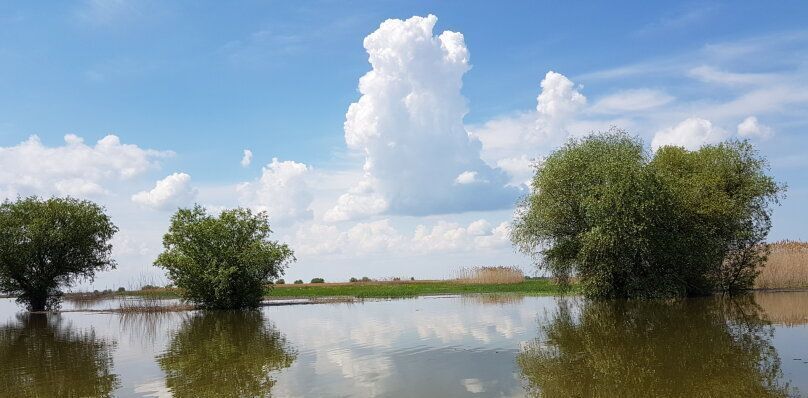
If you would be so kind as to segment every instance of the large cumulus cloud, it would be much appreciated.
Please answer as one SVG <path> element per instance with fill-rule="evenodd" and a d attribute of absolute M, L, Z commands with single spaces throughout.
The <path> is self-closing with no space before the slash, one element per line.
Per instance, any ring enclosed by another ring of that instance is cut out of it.
<path fill-rule="evenodd" d="M 361 151 L 365 156 L 363 180 L 353 189 L 341 197 L 338 204 L 325 216 L 333 221 L 386 211 L 397 214 L 420 215 L 511 207 L 518 193 L 517 187 L 506 187 L 509 177 L 501 170 L 487 165 L 480 157 L 481 143 L 471 138 L 462 123 L 467 110 L 466 101 L 461 92 L 463 76 L 470 68 L 468 51 L 461 33 L 446 31 L 436 36 L 432 30 L 438 18 L 431 15 L 402 20 L 393 19 L 383 22 L 377 30 L 365 38 L 364 43 L 372 68 L 359 82 L 360 99 L 349 106 L 344 126 L 346 143 L 350 149 Z"/>

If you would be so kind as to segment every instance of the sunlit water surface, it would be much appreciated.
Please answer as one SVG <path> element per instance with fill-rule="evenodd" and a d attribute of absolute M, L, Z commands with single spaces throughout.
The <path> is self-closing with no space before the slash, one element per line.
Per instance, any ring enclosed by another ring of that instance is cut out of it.
<path fill-rule="evenodd" d="M 269 306 L 254 312 L 182 312 L 139 314 L 96 312 L 105 308 L 118 308 L 115 300 L 79 305 L 65 303 L 62 314 L 28 315 L 10 299 L 0 299 L 0 397 L 178 397 L 329 396 L 442 397 L 465 396 L 623 397 L 642 396 L 742 397 L 797 396 L 808 389 L 808 292 L 761 293 L 734 300 L 718 298 L 685 300 L 678 302 L 591 302 L 578 298 L 495 296 L 434 297 L 357 303 Z"/>

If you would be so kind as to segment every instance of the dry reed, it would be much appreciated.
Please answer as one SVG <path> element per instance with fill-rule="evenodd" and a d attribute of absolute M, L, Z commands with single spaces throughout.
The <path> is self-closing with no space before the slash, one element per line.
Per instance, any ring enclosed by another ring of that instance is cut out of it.
<path fill-rule="evenodd" d="M 524 273 L 520 268 L 513 266 L 487 266 L 481 267 L 460 268 L 456 273 L 456 278 L 460 283 L 481 284 L 502 284 L 519 283 L 524 281 Z"/>
<path fill-rule="evenodd" d="M 771 251 L 767 261 L 757 278 L 755 284 L 755 288 L 762 289 L 783 289 L 808 288 L 808 243 L 795 241 L 781 241 L 770 244 Z"/>

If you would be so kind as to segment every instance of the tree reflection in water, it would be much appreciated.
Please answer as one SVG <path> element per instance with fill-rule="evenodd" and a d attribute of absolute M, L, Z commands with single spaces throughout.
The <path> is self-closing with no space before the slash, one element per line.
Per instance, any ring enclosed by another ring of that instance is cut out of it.
<path fill-rule="evenodd" d="M 295 354 L 279 331 L 265 321 L 261 313 L 257 311 L 237 312 L 226 311 L 201 313 L 186 320 L 173 338 L 166 352 L 157 359 L 166 376 L 166 384 L 175 398 L 186 397 L 260 397 L 269 396 L 275 381 L 270 373 L 290 366 L 295 358 Z"/>
<path fill-rule="evenodd" d="M 760 310 L 751 296 L 732 299 L 724 298 L 691 299 L 672 302 L 648 301 L 580 301 L 576 307 L 574 302 L 562 301 L 553 317 L 540 328 L 540 337 L 526 346 L 518 356 L 517 362 L 530 392 L 535 396 L 550 397 L 782 397 L 798 394 L 781 380 L 780 358 L 771 343 L 773 328 L 761 318 Z"/>
<path fill-rule="evenodd" d="M 0 396 L 17 397 L 110 397 L 119 384 L 118 376 L 111 372 L 112 366 L 111 348 L 114 344 L 97 338 L 94 331 L 76 331 L 58 315 L 48 314 L 19 314 L 16 321 L 0 326 Z"/>

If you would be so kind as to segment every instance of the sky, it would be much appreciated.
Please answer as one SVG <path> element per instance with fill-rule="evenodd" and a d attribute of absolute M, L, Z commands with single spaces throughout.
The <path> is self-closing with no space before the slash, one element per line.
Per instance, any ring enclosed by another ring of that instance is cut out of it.
<path fill-rule="evenodd" d="M 450 278 L 461 266 L 516 265 L 535 275 L 531 259 L 515 252 L 508 237 L 515 206 L 528 193 L 533 164 L 570 139 L 616 127 L 642 138 L 650 154 L 661 145 L 678 145 L 691 149 L 728 139 L 749 139 L 770 162 L 770 174 L 788 186 L 787 197 L 775 208 L 770 239 L 808 239 L 808 177 L 808 6 L 803 2 L 602 2 L 576 5 L 570 2 L 388 1 L 237 2 L 96 0 L 72 2 L 5 2 L 0 5 L 0 196 L 13 199 L 19 195 L 72 196 L 102 203 L 120 230 L 113 241 L 117 269 L 100 273 L 90 287 L 104 289 L 166 282 L 162 270 L 153 266 L 173 211 L 197 203 L 214 212 L 238 206 L 268 212 L 275 238 L 292 246 L 298 259 L 287 271 L 286 280 L 320 277 L 337 282 L 353 277 Z"/>

